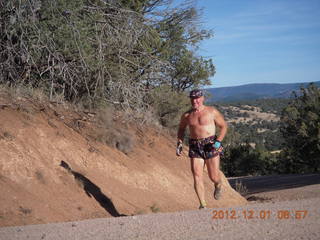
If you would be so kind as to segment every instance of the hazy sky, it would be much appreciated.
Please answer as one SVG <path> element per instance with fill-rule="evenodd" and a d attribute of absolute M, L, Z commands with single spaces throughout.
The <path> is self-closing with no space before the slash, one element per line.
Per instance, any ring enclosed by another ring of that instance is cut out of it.
<path fill-rule="evenodd" d="M 199 0 L 196 7 L 203 8 L 202 22 L 205 29 L 213 29 L 214 35 L 212 39 L 204 41 L 199 51 L 200 55 L 212 58 L 216 68 L 216 73 L 212 80 L 212 87 L 235 86 L 250 83 L 286 83 L 299 82 L 320 81 L 320 0 Z"/>

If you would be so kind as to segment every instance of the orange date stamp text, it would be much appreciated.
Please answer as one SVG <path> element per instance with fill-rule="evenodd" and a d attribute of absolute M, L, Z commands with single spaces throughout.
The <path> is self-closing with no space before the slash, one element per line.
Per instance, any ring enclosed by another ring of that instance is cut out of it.
<path fill-rule="evenodd" d="M 309 211 L 305 210 L 284 210 L 286 209 L 280 210 L 247 210 L 249 209 L 243 210 L 233 210 L 227 209 L 229 210 L 212 210 L 212 219 L 237 219 L 241 218 L 246 219 L 258 219 L 265 220 L 273 218 L 274 219 L 284 220 L 289 219 L 294 219 L 301 220 L 307 217 Z"/>

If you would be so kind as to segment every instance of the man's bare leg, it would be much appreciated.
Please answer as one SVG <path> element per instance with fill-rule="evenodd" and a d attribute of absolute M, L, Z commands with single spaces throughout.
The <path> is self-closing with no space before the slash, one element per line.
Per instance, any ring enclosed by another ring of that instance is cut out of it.
<path fill-rule="evenodd" d="M 221 185 L 220 166 L 220 155 L 217 156 L 209 159 L 208 158 L 206 165 L 207 165 L 208 173 L 209 177 L 214 184 L 215 186 L 214 196 L 216 200 L 220 199 L 221 195 L 221 189 L 222 185 Z"/>
<path fill-rule="evenodd" d="M 204 184 L 203 179 L 204 161 L 203 159 L 199 158 L 191 158 L 191 168 L 194 179 L 194 185 L 195 191 L 198 197 L 200 203 L 200 207 L 204 207 L 206 206 L 205 195 Z"/>

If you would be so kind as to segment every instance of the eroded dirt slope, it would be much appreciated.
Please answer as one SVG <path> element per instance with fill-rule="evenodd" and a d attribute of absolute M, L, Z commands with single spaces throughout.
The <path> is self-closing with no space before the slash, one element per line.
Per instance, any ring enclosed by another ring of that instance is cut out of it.
<path fill-rule="evenodd" d="M 117 124 L 119 129 L 124 128 L 134 136 L 134 148 L 127 154 L 96 140 L 94 136 L 95 128 L 95 114 L 67 110 L 63 107 L 53 103 L 45 103 L 35 102 L 25 98 L 10 100 L 3 93 L 0 97 L 0 186 L 1 190 L 0 199 L 0 226 L 9 226 L 69 221 L 114 216 L 143 214 L 157 212 L 169 212 L 196 209 L 198 204 L 193 188 L 193 181 L 185 148 L 183 157 L 177 158 L 175 154 L 175 139 L 162 132 L 149 129 Z M 206 179 L 207 199 L 210 207 L 221 207 L 241 205 L 246 204 L 246 200 L 231 188 L 224 177 L 225 192 L 221 201 L 214 201 L 211 194 L 212 185 Z"/>

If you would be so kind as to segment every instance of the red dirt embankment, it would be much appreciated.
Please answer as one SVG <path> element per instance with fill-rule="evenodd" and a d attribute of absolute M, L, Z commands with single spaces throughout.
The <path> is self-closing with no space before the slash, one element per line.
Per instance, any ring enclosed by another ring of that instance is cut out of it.
<path fill-rule="evenodd" d="M 10 101 L 2 94 L 0 98 L 0 186 L 1 190 L 0 201 L 0 226 L 9 226 L 80 220 L 94 218 L 124 215 L 132 215 L 156 212 L 169 212 L 196 209 L 199 205 L 193 189 L 193 181 L 185 148 L 183 157 L 175 157 L 175 139 L 164 133 L 150 129 L 135 127 L 121 126 L 132 134 L 135 143 L 132 151 L 126 154 L 95 139 L 95 115 L 72 111 L 55 104 L 35 102 L 25 98 L 21 98 Z M 231 188 L 224 177 L 225 191 L 222 200 L 216 202 L 212 197 L 212 186 L 207 177 L 206 182 L 207 196 L 209 207 L 222 207 L 242 205 L 247 201 Z"/>

